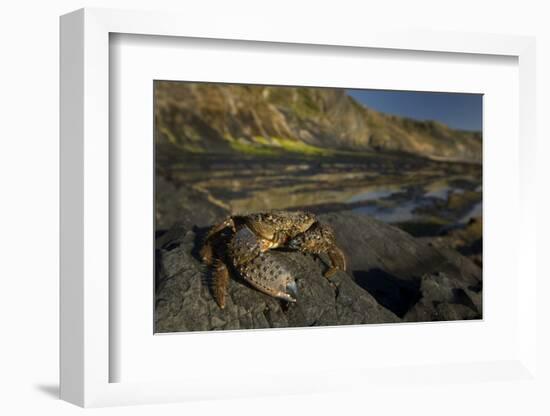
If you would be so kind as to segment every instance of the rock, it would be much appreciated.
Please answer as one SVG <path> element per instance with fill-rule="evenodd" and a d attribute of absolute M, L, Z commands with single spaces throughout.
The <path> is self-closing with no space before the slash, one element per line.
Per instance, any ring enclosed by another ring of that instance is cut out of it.
<path fill-rule="evenodd" d="M 442 249 L 454 249 L 470 259 L 479 266 L 482 267 L 482 251 L 483 247 L 482 236 L 482 217 L 475 217 L 470 219 L 468 223 L 448 229 L 441 235 L 433 237 L 424 237 L 423 240 L 435 247 Z"/>
<path fill-rule="evenodd" d="M 463 288 L 458 282 L 451 279 L 444 273 L 439 273 L 432 275 L 424 275 L 421 280 L 420 287 L 421 297 L 417 303 L 404 315 L 404 320 L 413 322 L 424 321 L 454 320 L 475 319 L 480 317 L 481 305 L 481 297 L 476 294 L 473 290 L 467 288 Z"/>
<path fill-rule="evenodd" d="M 228 215 L 228 210 L 222 206 L 216 204 L 209 200 L 208 194 L 200 192 L 188 186 L 178 186 L 161 175 L 156 175 L 156 182 L 155 196 L 156 202 L 156 229 L 159 230 L 170 228 L 173 224 L 178 223 L 184 224 L 188 228 L 195 226 L 204 227 L 212 224 Z"/>
<path fill-rule="evenodd" d="M 219 309 L 210 292 L 207 271 L 199 259 L 197 253 L 205 228 L 192 228 L 182 222 L 157 240 L 157 259 L 155 324 L 157 332 L 167 332 L 285 327 L 296 327 L 442 320 L 481 319 L 481 268 L 452 249 L 441 250 L 415 238 L 401 230 L 361 214 L 346 211 L 320 215 L 320 220 L 333 226 L 339 245 L 346 254 L 348 265 L 348 272 L 339 272 L 332 277 L 330 283 L 323 275 L 329 261 L 324 255 L 320 258 L 291 251 L 273 250 L 273 255 L 290 268 L 297 278 L 299 293 L 297 302 L 290 304 L 260 293 L 238 277 L 231 279 L 225 309 Z"/>
<path fill-rule="evenodd" d="M 459 288 L 478 287 L 481 283 L 481 269 L 456 251 L 451 249 L 438 249 L 421 240 L 415 238 L 398 228 L 391 226 L 367 216 L 345 212 L 320 215 L 322 220 L 333 226 L 339 245 L 348 257 L 348 272 L 353 276 L 356 283 L 375 297 L 378 302 L 402 318 L 424 295 L 422 283 L 426 276 L 435 276 L 439 273 L 444 273 L 449 279 L 441 283 L 450 289 Z M 437 301 L 441 300 L 430 294 L 431 300 Z"/>

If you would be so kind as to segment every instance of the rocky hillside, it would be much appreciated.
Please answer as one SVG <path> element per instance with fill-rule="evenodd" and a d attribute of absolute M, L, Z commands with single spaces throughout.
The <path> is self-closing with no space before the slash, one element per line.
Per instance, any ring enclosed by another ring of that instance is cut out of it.
<path fill-rule="evenodd" d="M 173 153 L 175 149 L 194 153 L 213 152 L 238 152 L 261 155 L 276 155 L 286 151 L 309 155 L 333 155 L 375 151 L 404 152 L 438 160 L 474 162 L 481 162 L 482 145 L 480 133 L 454 130 L 440 123 L 432 121 L 420 121 L 388 115 L 366 108 L 347 95 L 344 89 L 231 85 L 159 81 L 155 82 L 155 118 L 157 151 L 160 156 Z"/>

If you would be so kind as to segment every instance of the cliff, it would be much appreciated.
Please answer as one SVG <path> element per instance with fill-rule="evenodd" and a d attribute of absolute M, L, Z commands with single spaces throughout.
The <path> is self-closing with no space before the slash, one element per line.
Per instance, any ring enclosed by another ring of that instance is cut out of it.
<path fill-rule="evenodd" d="M 435 121 L 419 121 L 385 114 L 366 108 L 347 95 L 344 89 L 231 85 L 158 81 L 155 84 L 155 102 L 156 144 L 160 157 L 176 150 L 194 153 L 215 152 L 237 152 L 259 155 L 275 155 L 287 152 L 305 155 L 325 156 L 363 152 L 402 152 L 437 160 L 481 163 L 482 144 L 480 133 L 455 130 Z"/>

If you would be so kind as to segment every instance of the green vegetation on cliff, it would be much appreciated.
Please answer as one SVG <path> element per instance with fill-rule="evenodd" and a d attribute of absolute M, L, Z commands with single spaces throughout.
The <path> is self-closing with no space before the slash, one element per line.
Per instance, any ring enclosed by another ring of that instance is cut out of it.
<path fill-rule="evenodd" d="M 420 121 L 388 115 L 363 107 L 341 89 L 321 88 L 258 86 L 157 81 L 155 85 L 155 129 L 157 150 L 161 152 L 177 149 L 192 153 L 215 152 L 239 152 L 251 155 L 279 155 L 286 152 L 308 156 L 325 156 L 376 151 L 403 152 L 431 159 L 480 163 L 482 150 L 481 133 L 454 130 L 436 121 Z"/>

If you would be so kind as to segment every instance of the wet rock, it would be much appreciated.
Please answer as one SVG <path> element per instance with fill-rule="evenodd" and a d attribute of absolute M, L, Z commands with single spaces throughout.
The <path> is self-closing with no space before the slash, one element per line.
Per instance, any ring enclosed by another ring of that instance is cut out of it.
<path fill-rule="evenodd" d="M 424 321 L 455 320 L 476 319 L 481 318 L 481 297 L 471 289 L 463 287 L 458 281 L 451 279 L 444 273 L 438 273 L 430 275 L 426 275 L 422 277 L 420 284 L 421 299 L 405 314 L 404 320 L 413 322 Z"/>
<path fill-rule="evenodd" d="M 482 217 L 474 217 L 464 224 L 445 230 L 441 235 L 432 237 L 424 237 L 423 240 L 429 244 L 440 249 L 452 249 L 456 250 L 468 258 L 481 267 L 482 265 L 482 252 L 483 248 L 482 231 Z"/>
<path fill-rule="evenodd" d="M 332 225 L 340 246 L 348 258 L 348 271 L 359 285 L 373 295 L 379 302 L 402 318 L 422 297 L 422 276 L 445 272 L 450 281 L 463 288 L 479 285 L 482 277 L 480 268 L 454 250 L 433 247 L 401 230 L 366 216 L 345 212 L 321 215 L 322 220 Z"/>
<path fill-rule="evenodd" d="M 183 224 L 190 229 L 193 226 L 205 227 L 223 218 L 228 214 L 228 210 L 220 204 L 213 203 L 210 198 L 209 194 L 200 192 L 188 186 L 178 185 L 161 175 L 156 175 L 156 182 L 155 195 L 156 205 L 156 230 L 168 229 L 175 223 Z"/>
<path fill-rule="evenodd" d="M 315 326 L 443 320 L 476 319 L 481 317 L 481 268 L 452 249 L 439 249 L 415 238 L 401 230 L 363 215 L 347 211 L 320 215 L 320 220 L 332 225 L 339 245 L 347 256 L 348 271 L 336 273 L 329 282 L 323 275 L 329 260 L 324 256 L 318 257 L 285 250 L 273 250 L 272 254 L 291 269 L 296 277 L 299 291 L 297 302 L 290 304 L 263 294 L 252 288 L 237 276 L 231 279 L 225 309 L 220 309 L 214 300 L 209 289 L 208 272 L 198 258 L 197 252 L 204 230 L 181 223 L 157 240 L 157 280 L 155 321 L 157 332 Z"/>

